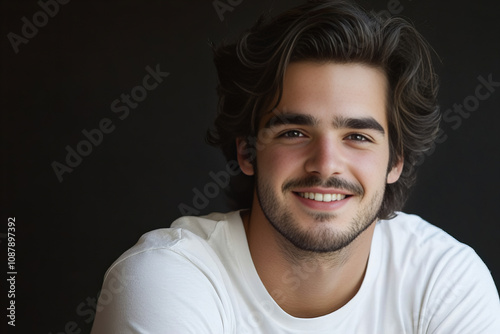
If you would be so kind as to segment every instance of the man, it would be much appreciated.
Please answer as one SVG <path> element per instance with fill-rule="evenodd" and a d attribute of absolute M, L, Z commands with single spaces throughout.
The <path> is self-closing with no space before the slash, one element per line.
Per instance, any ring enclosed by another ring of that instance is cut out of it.
<path fill-rule="evenodd" d="M 381 20 L 366 13 L 354 5 L 343 1 L 314 1 L 291 10 L 269 22 L 261 21 L 234 44 L 219 47 L 214 54 L 219 77 L 219 114 L 207 140 L 221 148 L 230 162 L 237 160 L 242 172 L 232 180 L 232 198 L 240 210 L 224 214 L 215 213 L 204 217 L 184 217 L 173 223 L 172 227 L 147 233 L 112 265 L 106 275 L 92 333 L 426 333 L 500 333 L 500 304 L 495 285 L 487 268 L 472 249 L 416 216 L 399 212 L 414 181 L 416 167 L 423 152 L 430 148 L 437 132 L 440 118 L 436 102 L 437 86 L 427 44 L 409 23 L 397 18 Z"/>

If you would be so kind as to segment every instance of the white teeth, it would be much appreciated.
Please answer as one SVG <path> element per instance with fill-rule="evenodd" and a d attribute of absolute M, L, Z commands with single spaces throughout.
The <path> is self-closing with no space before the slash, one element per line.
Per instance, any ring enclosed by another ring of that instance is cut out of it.
<path fill-rule="evenodd" d="M 299 195 L 304 198 L 322 202 L 327 202 L 336 201 L 344 199 L 347 195 L 339 194 L 326 194 L 318 193 L 306 192 L 302 193 L 302 191 Z"/>

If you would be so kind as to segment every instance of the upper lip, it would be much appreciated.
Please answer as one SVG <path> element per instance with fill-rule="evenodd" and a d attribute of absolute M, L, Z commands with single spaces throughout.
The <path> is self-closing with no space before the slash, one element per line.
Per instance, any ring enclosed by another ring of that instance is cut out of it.
<path fill-rule="evenodd" d="M 352 195 L 348 191 L 339 189 L 331 188 L 301 188 L 299 189 L 294 189 L 293 192 L 300 193 L 307 193 L 305 192 L 311 193 L 330 194 L 335 194 Z"/>

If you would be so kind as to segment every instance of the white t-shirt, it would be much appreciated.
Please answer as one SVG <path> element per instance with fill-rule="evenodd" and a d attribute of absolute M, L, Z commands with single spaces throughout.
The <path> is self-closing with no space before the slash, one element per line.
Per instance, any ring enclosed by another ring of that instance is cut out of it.
<path fill-rule="evenodd" d="M 348 303 L 335 312 L 316 318 L 296 318 L 284 312 L 266 290 L 258 275 L 251 258 L 242 221 L 239 212 L 214 213 L 204 217 L 184 217 L 175 221 L 170 228 L 156 230 L 143 235 L 137 244 L 123 254 L 107 271 L 100 297 L 92 334 L 163 333 L 183 334 L 226 333 L 240 334 L 251 333 L 277 334 L 282 333 L 400 334 L 409 333 L 476 334 L 500 334 L 500 303 L 496 287 L 486 266 L 471 248 L 459 242 L 440 229 L 424 221 L 417 216 L 400 213 L 392 220 L 378 222 L 375 229 L 366 275 L 358 292 Z M 293 270 L 283 275 L 283 284 L 293 284 L 299 288 L 300 282 L 315 272 L 313 267 Z"/>

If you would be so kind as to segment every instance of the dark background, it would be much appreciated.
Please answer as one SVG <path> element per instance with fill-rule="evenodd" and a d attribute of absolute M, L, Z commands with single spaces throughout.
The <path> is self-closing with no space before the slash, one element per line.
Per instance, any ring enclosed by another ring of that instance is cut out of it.
<path fill-rule="evenodd" d="M 209 43 L 233 38 L 254 22 L 262 12 L 277 13 L 302 1 L 221 0 L 235 5 L 220 18 L 211 1 L 73 1 L 59 5 L 59 11 L 15 52 L 7 36 L 11 32 L 22 36 L 23 16 L 33 23 L 33 15 L 42 9 L 36 1 L 3 0 L 1 4 L 1 57 L 0 90 L 2 153 L 1 233 L 7 233 L 7 217 L 16 217 L 16 328 L 9 327 L 9 333 L 88 333 L 91 327 L 93 299 L 97 296 L 105 271 L 118 256 L 137 241 L 142 233 L 167 226 L 180 215 L 179 204 L 193 205 L 194 188 L 201 190 L 211 179 L 208 172 L 222 170 L 226 164 L 221 153 L 204 143 L 204 134 L 214 118 L 216 108 L 215 75 Z M 405 211 L 418 214 L 474 248 L 491 270 L 496 282 L 500 282 L 499 143 L 498 138 L 500 91 L 499 86 L 466 118 L 452 114 L 454 121 L 442 122 L 446 138 L 421 165 L 419 180 Z M 463 1 L 400 0 L 362 1 L 366 8 L 374 11 L 391 10 L 410 19 L 429 41 L 438 55 L 436 66 L 441 82 L 440 103 L 443 111 L 473 99 L 480 75 L 500 82 L 499 5 L 495 0 Z M 102 118 L 109 118 L 115 127 L 71 173 L 64 173 L 61 183 L 50 165 L 55 161 L 65 164 L 67 144 L 74 149 L 84 137 L 82 131 L 97 128 Z M 170 73 L 123 121 L 111 110 L 111 103 L 142 83 L 148 65 L 154 69 L 158 63 L 161 71 Z M 2 234 L 2 311 L 2 328 L 6 325 L 6 238 Z M 227 210 L 223 193 L 211 200 L 201 213 Z"/>

